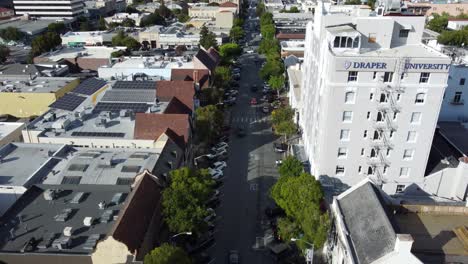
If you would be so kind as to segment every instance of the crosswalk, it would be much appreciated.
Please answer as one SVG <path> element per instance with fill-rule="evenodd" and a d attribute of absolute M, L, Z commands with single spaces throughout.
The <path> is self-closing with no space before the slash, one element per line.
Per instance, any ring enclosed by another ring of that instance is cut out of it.
<path fill-rule="evenodd" d="M 231 124 L 242 124 L 240 123 L 246 124 L 261 123 L 265 123 L 269 121 L 269 120 L 268 116 L 258 114 L 254 113 L 250 113 L 248 114 L 235 114 L 237 115 L 231 117 Z"/>

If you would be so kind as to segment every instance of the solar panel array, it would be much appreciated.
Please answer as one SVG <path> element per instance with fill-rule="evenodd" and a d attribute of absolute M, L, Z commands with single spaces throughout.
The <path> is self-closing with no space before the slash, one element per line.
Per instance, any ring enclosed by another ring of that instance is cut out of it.
<path fill-rule="evenodd" d="M 156 82 L 154 81 L 117 81 L 112 87 L 112 89 L 156 89 Z"/>
<path fill-rule="evenodd" d="M 65 94 L 64 96 L 60 98 L 50 105 L 49 106 L 49 107 L 59 109 L 70 111 L 72 111 L 76 109 L 86 98 L 86 97 L 76 95 L 72 94 Z"/>
<path fill-rule="evenodd" d="M 151 103 L 155 101 L 156 95 L 154 90 L 145 89 L 141 90 L 129 89 L 121 89 L 113 90 L 114 89 L 106 91 L 100 102 L 124 102 L 133 103 L 144 102 Z"/>
<path fill-rule="evenodd" d="M 86 95 L 91 95 L 93 94 L 107 84 L 107 82 L 96 78 L 91 78 L 84 81 L 77 86 L 73 91 L 75 93 Z"/>
<path fill-rule="evenodd" d="M 125 136 L 125 133 L 109 132 L 80 132 L 76 131 L 78 132 L 72 132 L 71 136 L 75 136 L 92 137 L 107 137 L 120 138 Z"/>
<path fill-rule="evenodd" d="M 94 112 L 100 112 L 107 111 L 116 112 L 120 112 L 120 110 L 131 110 L 135 113 L 143 113 L 147 111 L 149 107 L 149 105 L 145 103 L 116 103 L 104 102 L 100 102 L 94 107 Z"/>

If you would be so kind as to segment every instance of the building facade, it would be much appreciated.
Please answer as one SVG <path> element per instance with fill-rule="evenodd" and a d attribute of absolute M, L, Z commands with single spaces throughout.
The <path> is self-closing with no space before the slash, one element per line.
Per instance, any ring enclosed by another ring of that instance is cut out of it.
<path fill-rule="evenodd" d="M 368 176 L 378 182 L 388 194 L 398 193 L 401 186 L 422 182 L 428 158 L 432 140 L 450 68 L 450 58 L 420 43 L 426 18 L 415 16 L 406 16 L 398 12 L 389 12 L 392 7 L 381 4 L 377 9 L 377 13 L 386 16 L 369 16 L 370 9 L 360 6 L 331 6 L 319 1 L 319 7 L 315 13 L 314 24 L 309 23 L 307 29 L 305 59 L 303 70 L 303 107 L 299 112 L 298 120 L 302 130 L 305 149 L 310 161 L 313 175 L 321 179 L 324 186 L 342 184 L 346 187 L 352 186 Z"/>
<path fill-rule="evenodd" d="M 69 0 L 53 1 L 25 0 L 14 0 L 13 3 L 16 15 L 28 15 L 31 17 L 49 18 L 58 19 L 73 19 L 78 17 L 84 14 L 84 7 L 83 0 Z"/>

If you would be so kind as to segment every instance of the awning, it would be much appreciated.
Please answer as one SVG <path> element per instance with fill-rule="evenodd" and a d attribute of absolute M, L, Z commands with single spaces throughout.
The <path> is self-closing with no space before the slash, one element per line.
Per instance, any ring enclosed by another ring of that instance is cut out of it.
<path fill-rule="evenodd" d="M 408 24 L 401 24 L 402 29 L 407 30 L 412 30 L 413 26 L 412 28 L 412 25 Z"/>

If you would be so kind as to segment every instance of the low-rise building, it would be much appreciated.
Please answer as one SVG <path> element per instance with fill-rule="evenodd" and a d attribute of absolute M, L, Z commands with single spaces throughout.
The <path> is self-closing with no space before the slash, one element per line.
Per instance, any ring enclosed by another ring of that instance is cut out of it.
<path fill-rule="evenodd" d="M 330 263 L 334 264 L 343 263 L 435 263 L 463 263 L 468 261 L 468 253 L 464 246 L 466 242 L 466 219 L 468 215 L 468 210 L 464 205 L 456 204 L 443 204 L 433 201 L 415 202 L 404 198 L 396 200 L 385 195 L 378 187 L 368 180 L 364 180 L 333 199 L 331 209 L 333 221 L 330 235 L 324 251 Z"/>
<path fill-rule="evenodd" d="M 281 42 L 282 41 L 305 41 L 305 34 L 303 33 L 289 33 L 281 32 L 276 35 L 276 39 Z"/>
<path fill-rule="evenodd" d="M 288 32 L 305 33 L 305 29 L 308 22 L 313 21 L 313 13 L 284 13 L 275 12 L 273 15 L 273 20 L 275 24 L 276 29 L 280 32 Z"/>
<path fill-rule="evenodd" d="M 238 0 L 209 0 L 208 4 L 209 3 L 219 3 L 217 4 L 221 5 L 225 3 L 233 3 L 237 5 L 237 12 L 239 13 L 241 2 Z"/>
<path fill-rule="evenodd" d="M 451 16 L 457 16 L 464 13 L 468 10 L 468 3 L 445 3 L 417 2 L 411 3 L 413 2 L 405 2 L 407 10 L 417 15 L 431 16 L 435 13 L 439 14 L 446 13 Z"/>
<path fill-rule="evenodd" d="M 10 115 L 19 118 L 27 118 L 40 115 L 47 111 L 49 105 L 57 100 L 76 87 L 79 83 L 79 79 L 67 77 L 41 77 L 31 78 L 30 76 L 14 77 L 10 76 L 5 78 L 0 76 L 0 115 Z"/>
<path fill-rule="evenodd" d="M 221 28 L 231 28 L 233 25 L 233 19 L 237 16 L 238 8 L 237 4 L 230 2 L 226 2 L 216 6 L 194 6 L 189 9 L 189 17 L 197 19 L 205 19 L 214 20 L 216 27 Z"/>
<path fill-rule="evenodd" d="M 14 11 L 11 9 L 3 7 L 0 7 L 0 19 L 10 18 L 10 17 L 14 16 Z"/>
<path fill-rule="evenodd" d="M 78 32 L 68 32 L 60 36 L 62 40 L 62 44 L 70 47 L 93 46 L 100 46 L 105 44 L 109 44 L 112 42 L 112 38 L 117 34 L 116 32 L 111 30 L 112 31 L 100 31 Z"/>
<path fill-rule="evenodd" d="M 55 63 L 28 64 L 18 64 L 8 64 L 0 65 L 0 71 L 1 77 L 6 78 L 13 77 L 11 78 L 22 77 L 27 77 L 31 78 L 40 77 L 55 77 L 64 76 L 69 73 L 69 69 L 67 65 L 63 65 Z"/>
<path fill-rule="evenodd" d="M 14 142 L 21 142 L 22 140 L 22 132 L 21 132 L 24 127 L 25 124 L 21 122 L 0 122 L 0 147 L 9 143 Z"/>
<path fill-rule="evenodd" d="M 162 223 L 161 204 L 163 181 L 146 171 L 137 177 L 133 185 L 70 184 L 60 185 L 36 185 L 30 188 L 4 215 L 5 224 L 1 226 L 0 233 L 2 238 L 0 242 L 0 261 L 8 263 L 67 263 L 74 264 L 103 263 L 124 263 L 135 261 L 142 262 L 145 255 L 163 240 Z"/>
<path fill-rule="evenodd" d="M 463 19 L 449 18 L 448 20 L 447 29 L 456 30 L 460 30 L 464 28 L 464 27 L 468 25 L 468 19 Z"/>
<path fill-rule="evenodd" d="M 299 111 L 302 107 L 302 96 L 301 92 L 302 78 L 302 72 L 299 66 L 299 65 L 295 66 L 292 66 L 287 69 L 288 79 L 288 83 L 289 89 L 288 96 L 291 107 L 295 112 L 295 120 L 297 124 L 299 122 L 298 117 L 299 119 Z"/>
<path fill-rule="evenodd" d="M 0 30 L 5 28 L 12 27 L 17 28 L 20 32 L 24 33 L 27 39 L 31 39 L 47 30 L 49 24 L 56 22 L 56 20 L 52 20 L 42 19 L 35 20 L 31 19 L 15 17 L 7 20 L 0 21 Z M 69 21 L 64 21 L 64 23 L 69 23 Z"/>
<path fill-rule="evenodd" d="M 305 46 L 305 42 L 303 41 L 282 41 L 280 42 L 281 50 L 281 57 L 283 58 L 287 57 L 291 55 L 294 55 L 299 58 L 303 58 L 304 56 Z"/>
<path fill-rule="evenodd" d="M 109 65 L 111 64 L 112 53 L 121 50 L 125 50 L 127 47 L 115 47 L 93 46 L 89 46 L 85 47 L 68 47 L 62 48 L 56 51 L 48 52 L 34 58 L 34 64 L 49 62 L 53 62 L 68 65 L 71 72 L 78 72 L 85 70 L 97 71 L 99 67 Z"/>
<path fill-rule="evenodd" d="M 140 13 L 142 14 L 136 13 L 117 13 L 112 16 L 108 17 L 105 18 L 106 23 L 121 23 L 127 19 L 130 19 L 134 21 L 136 26 L 140 26 L 140 24 L 141 20 L 149 15 L 149 13 Z"/>
<path fill-rule="evenodd" d="M 194 82 L 195 86 L 195 87 L 199 87 L 201 89 L 208 88 L 210 84 L 210 77 L 209 70 L 205 69 L 182 69 L 176 68 L 178 69 L 172 69 L 171 72 L 171 80 L 176 81 L 190 81 Z"/>

